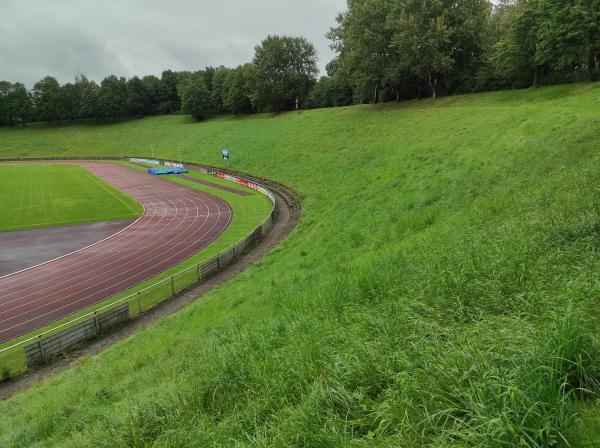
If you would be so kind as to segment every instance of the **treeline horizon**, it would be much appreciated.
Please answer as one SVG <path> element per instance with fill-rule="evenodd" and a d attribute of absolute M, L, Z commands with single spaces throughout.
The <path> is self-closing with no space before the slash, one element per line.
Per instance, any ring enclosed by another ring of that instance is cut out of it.
<path fill-rule="evenodd" d="M 197 71 L 164 71 L 160 78 L 154 75 L 127 78 L 109 75 L 98 84 L 79 74 L 74 82 L 61 85 L 53 76 L 45 76 L 29 90 L 21 83 L 0 82 L 0 125 L 25 124 L 32 121 L 58 122 L 79 119 L 113 119 L 185 112 L 199 119 L 218 114 L 245 114 L 340 106 L 438 96 L 600 79 L 600 0 L 503 0 L 493 3 L 488 0 L 347 0 L 347 10 L 336 17 L 337 25 L 326 33 L 337 55 L 327 66 L 327 75 L 318 78 L 317 55 L 314 45 L 302 37 L 270 36 L 256 46 L 252 61 L 234 68 L 210 67 Z"/>

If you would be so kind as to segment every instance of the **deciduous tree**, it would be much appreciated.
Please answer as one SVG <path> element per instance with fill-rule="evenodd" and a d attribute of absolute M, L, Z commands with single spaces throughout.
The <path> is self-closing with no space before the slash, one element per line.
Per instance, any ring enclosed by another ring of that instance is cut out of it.
<path fill-rule="evenodd" d="M 115 119 L 126 115 L 128 110 L 127 100 L 128 96 L 127 82 L 124 77 L 118 77 L 114 75 L 110 75 L 101 82 L 98 98 L 98 104 L 101 116 L 107 117 Z"/>
<path fill-rule="evenodd" d="M 223 87 L 223 103 L 226 111 L 237 115 L 252 112 L 252 107 L 249 83 L 249 78 L 250 74 L 253 69 L 248 63 L 247 65 L 238 67 L 230 72 L 225 80 Z"/>
<path fill-rule="evenodd" d="M 260 103 L 265 105 L 272 111 L 290 110 L 298 106 L 307 97 L 311 87 L 315 83 L 318 72 L 316 51 L 313 45 L 301 37 L 277 36 L 270 36 L 255 48 L 255 56 L 253 62 L 256 70 L 255 89 L 256 97 Z"/>
<path fill-rule="evenodd" d="M 195 118 L 199 120 L 206 118 L 210 112 L 211 106 L 211 94 L 206 85 L 204 74 L 201 72 L 197 72 L 184 77 L 179 84 L 179 94 L 181 98 L 182 110 L 186 113 L 190 114 Z"/>
<path fill-rule="evenodd" d="M 61 103 L 60 86 L 57 80 L 53 76 L 48 76 L 35 83 L 32 93 L 34 106 L 37 118 L 43 121 L 60 121 L 61 113 Z"/>
<path fill-rule="evenodd" d="M 181 102 L 178 93 L 178 81 L 177 74 L 171 70 L 166 70 L 162 72 L 160 83 L 160 92 L 159 109 L 160 113 L 167 114 L 177 112 L 181 107 Z"/>

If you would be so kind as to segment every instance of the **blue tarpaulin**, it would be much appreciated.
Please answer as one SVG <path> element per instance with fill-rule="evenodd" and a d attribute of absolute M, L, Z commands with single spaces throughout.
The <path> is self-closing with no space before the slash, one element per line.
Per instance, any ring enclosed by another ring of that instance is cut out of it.
<path fill-rule="evenodd" d="M 155 175 L 163 175 L 184 174 L 189 172 L 184 168 L 172 167 L 166 167 L 164 168 L 149 168 L 148 170 L 148 174 Z"/>

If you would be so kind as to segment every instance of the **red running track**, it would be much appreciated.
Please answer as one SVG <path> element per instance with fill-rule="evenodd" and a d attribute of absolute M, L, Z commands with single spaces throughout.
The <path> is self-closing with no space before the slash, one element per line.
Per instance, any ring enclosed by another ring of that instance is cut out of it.
<path fill-rule="evenodd" d="M 232 217 L 232 210 L 226 202 L 216 197 L 187 187 L 114 164 L 96 163 L 79 163 L 84 168 L 143 204 L 145 211 L 141 218 L 123 231 L 92 246 L 32 268 L 0 278 L 0 343 L 36 329 L 97 303 L 153 277 L 190 257 L 214 241 L 228 226 Z"/>

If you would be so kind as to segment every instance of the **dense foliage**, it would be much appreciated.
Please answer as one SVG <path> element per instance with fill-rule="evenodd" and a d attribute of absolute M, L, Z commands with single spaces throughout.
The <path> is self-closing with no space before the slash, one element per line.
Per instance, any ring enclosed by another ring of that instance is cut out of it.
<path fill-rule="evenodd" d="M 32 120 L 53 121 L 81 118 L 112 118 L 184 112 L 200 119 L 217 114 L 236 114 L 338 106 L 450 94 L 600 79 L 600 0 L 437 0 L 347 0 L 347 10 L 337 17 L 338 25 L 327 33 L 337 54 L 327 67 L 327 74 L 318 80 L 317 57 L 314 46 L 302 37 L 270 36 L 256 46 L 253 61 L 237 68 L 211 67 L 195 72 L 164 71 L 160 79 L 152 75 L 128 80 L 110 75 L 98 85 L 82 76 L 62 86 L 52 77 L 42 78 L 29 93 L 23 85 L 0 82 L 0 124 L 25 123 Z"/>
<path fill-rule="evenodd" d="M 105 78 L 99 85 L 82 75 L 77 77 L 73 83 L 67 83 L 61 86 L 54 77 L 48 76 L 35 83 L 30 92 L 23 84 L 0 81 L 0 124 L 25 124 L 31 121 L 45 121 L 56 122 L 86 118 L 116 118 L 126 116 L 142 116 L 173 113 L 181 108 L 180 101 L 177 91 L 177 74 L 171 71 L 164 71 L 161 78 L 151 75 L 142 78 L 134 77 L 128 80 L 112 75 Z"/>
<path fill-rule="evenodd" d="M 481 71 L 480 78 L 482 88 L 496 88 L 536 86 L 540 77 L 545 77 L 548 83 L 562 82 L 574 80 L 594 80 L 600 65 L 600 0 L 548 0 L 544 1 L 520 0 L 515 3 L 502 4 L 496 9 L 495 19 L 498 27 L 497 38 Z"/>
<path fill-rule="evenodd" d="M 352 86 L 356 102 L 365 102 L 417 97 L 429 94 L 435 98 L 440 90 L 444 94 L 537 85 L 541 76 L 549 83 L 588 79 L 593 79 L 600 63 L 600 0 L 523 0 L 492 2 L 485 0 L 348 0 L 348 10 L 337 17 L 338 26 L 329 33 L 339 57 L 338 63 Z"/>
<path fill-rule="evenodd" d="M 258 107 L 270 106 L 274 111 L 288 110 L 294 108 L 298 109 L 301 101 L 307 97 L 310 90 L 318 73 L 315 47 L 303 38 L 297 38 L 270 36 L 261 43 L 255 50 L 254 66 L 256 75 L 255 82 L 257 96 L 259 100 Z"/>

